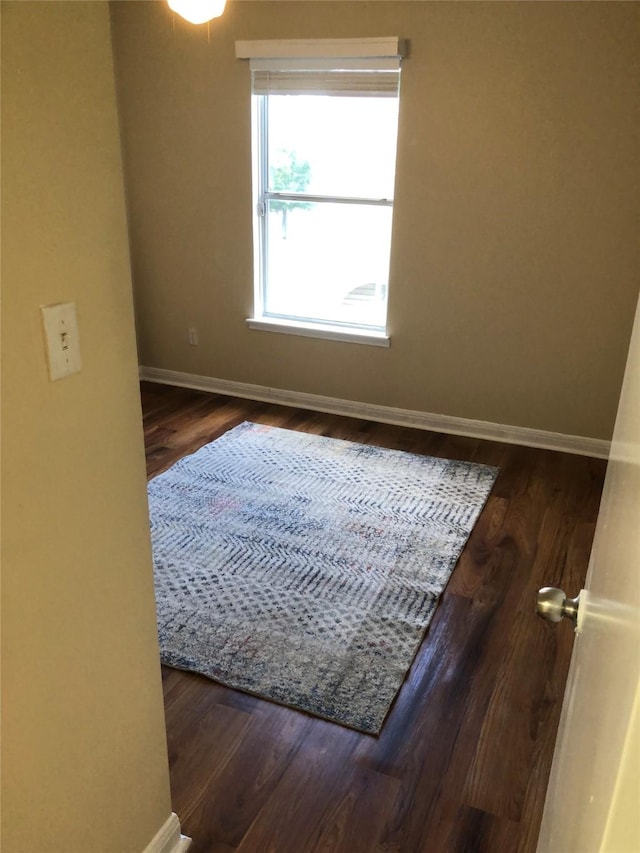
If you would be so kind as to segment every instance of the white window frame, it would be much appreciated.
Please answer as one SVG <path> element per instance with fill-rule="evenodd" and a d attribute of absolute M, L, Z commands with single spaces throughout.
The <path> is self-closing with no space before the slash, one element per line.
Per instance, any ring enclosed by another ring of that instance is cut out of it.
<path fill-rule="evenodd" d="M 265 203 L 271 199 L 294 201 L 302 197 L 307 201 L 376 205 L 393 207 L 393 199 L 351 198 L 268 191 L 267 157 L 260 156 L 262 146 L 267 138 L 267 93 L 260 93 L 258 84 L 258 95 L 252 90 L 252 157 L 254 222 L 254 315 L 246 320 L 250 328 L 306 336 L 389 347 L 390 340 L 387 330 L 347 323 L 314 322 L 264 314 L 266 279 L 266 227 Z M 404 48 L 402 41 L 396 37 L 371 39 L 300 40 L 236 42 L 236 58 L 250 59 L 252 74 L 264 74 L 270 70 L 289 71 L 295 76 L 296 71 L 368 70 L 399 70 Z M 348 90 L 348 74 L 340 79 L 345 80 L 344 90 Z"/>

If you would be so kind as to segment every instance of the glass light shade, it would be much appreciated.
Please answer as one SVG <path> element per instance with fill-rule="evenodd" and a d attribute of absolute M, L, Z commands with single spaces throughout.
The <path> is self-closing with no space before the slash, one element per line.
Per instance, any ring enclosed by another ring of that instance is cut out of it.
<path fill-rule="evenodd" d="M 201 24 L 221 15 L 223 12 L 226 4 L 226 0 L 168 0 L 168 5 L 172 10 L 191 23 L 196 24 Z"/>

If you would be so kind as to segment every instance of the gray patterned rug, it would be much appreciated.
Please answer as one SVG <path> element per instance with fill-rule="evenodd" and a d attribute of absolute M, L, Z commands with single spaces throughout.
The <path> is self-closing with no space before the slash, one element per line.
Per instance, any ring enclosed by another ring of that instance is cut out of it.
<path fill-rule="evenodd" d="M 197 672 L 223 683 L 371 734 L 378 733 L 416 652 L 442 592 L 493 485 L 498 469 L 469 463 L 444 460 L 244 422 L 148 483 L 160 646 L 163 664 Z"/>

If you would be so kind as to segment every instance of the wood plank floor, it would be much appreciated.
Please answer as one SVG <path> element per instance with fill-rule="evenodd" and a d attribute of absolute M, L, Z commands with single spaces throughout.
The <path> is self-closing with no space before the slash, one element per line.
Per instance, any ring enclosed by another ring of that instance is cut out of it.
<path fill-rule="evenodd" d="M 551 625 L 534 616 L 535 592 L 543 585 L 558 585 L 573 597 L 583 585 L 606 465 L 599 460 L 368 422 L 158 385 L 141 384 L 149 477 L 159 473 L 181 457 L 245 420 L 418 453 L 497 465 L 502 472 L 455 570 L 407 678 L 378 737 L 365 735 L 221 686 L 201 676 L 163 668 L 163 677 L 173 803 L 185 833 L 194 838 L 190 853 L 532 853 L 535 849 L 573 638 L 570 624 Z"/>

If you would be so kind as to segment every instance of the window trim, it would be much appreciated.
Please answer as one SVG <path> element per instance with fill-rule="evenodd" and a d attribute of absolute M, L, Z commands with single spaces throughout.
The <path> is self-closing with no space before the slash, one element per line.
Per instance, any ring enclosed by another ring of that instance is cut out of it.
<path fill-rule="evenodd" d="M 325 39 L 237 40 L 235 44 L 236 59 L 260 59 L 331 58 L 392 57 L 400 59 L 404 57 L 406 52 L 406 42 L 398 37 L 378 37 L 374 38 L 342 39 Z"/>
<path fill-rule="evenodd" d="M 351 343 L 356 343 L 389 348 L 391 339 L 387 331 L 377 331 L 372 328 L 358 327 L 351 325 L 342 327 L 330 324 L 317 324 L 309 322 L 280 318 L 263 316 L 247 318 L 246 323 L 250 329 L 265 331 Z"/>
<path fill-rule="evenodd" d="M 352 323 L 315 322 L 311 319 L 272 316 L 264 312 L 267 281 L 268 218 L 264 207 L 269 200 L 297 200 L 298 194 L 268 191 L 268 158 L 262 154 L 262 145 L 268 138 L 268 93 L 255 93 L 252 86 L 252 195 L 254 206 L 254 301 L 253 316 L 247 319 L 247 326 L 252 329 L 385 347 L 390 346 L 390 338 L 385 327 L 362 326 Z M 405 42 L 397 37 L 361 39 L 276 40 L 236 41 L 236 58 L 251 60 L 252 72 L 266 72 L 270 70 L 307 71 L 338 70 L 373 68 L 399 71 L 401 60 L 405 53 Z M 393 208 L 393 199 L 351 198 L 340 196 L 312 196 L 302 193 L 298 197 L 309 201 L 386 206 Z"/>

